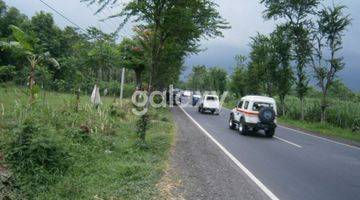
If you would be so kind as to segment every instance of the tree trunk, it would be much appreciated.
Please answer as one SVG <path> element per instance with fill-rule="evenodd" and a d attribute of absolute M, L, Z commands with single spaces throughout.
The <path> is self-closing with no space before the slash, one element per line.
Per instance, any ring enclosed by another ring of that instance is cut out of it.
<path fill-rule="evenodd" d="M 321 115 L 320 117 L 321 123 L 325 123 L 326 119 L 326 114 L 327 102 L 326 95 L 327 97 L 327 92 L 325 91 L 324 90 L 322 94 L 321 105 Z"/>
<path fill-rule="evenodd" d="M 303 121 L 305 119 L 304 106 L 304 98 L 302 98 L 304 97 L 300 98 L 301 104 L 301 120 Z"/>
<path fill-rule="evenodd" d="M 280 99 L 282 114 L 282 116 L 285 116 L 286 112 L 285 114 L 285 96 L 281 95 L 280 94 Z"/>
<path fill-rule="evenodd" d="M 142 79 L 141 74 L 142 76 L 142 70 L 137 68 L 135 70 L 134 68 L 136 82 L 136 86 L 138 90 L 141 90 L 142 88 Z"/>

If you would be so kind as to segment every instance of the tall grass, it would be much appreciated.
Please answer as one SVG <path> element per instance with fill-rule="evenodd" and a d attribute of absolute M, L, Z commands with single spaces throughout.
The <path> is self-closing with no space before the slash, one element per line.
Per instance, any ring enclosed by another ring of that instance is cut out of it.
<path fill-rule="evenodd" d="M 343 128 L 351 128 L 355 125 L 359 125 L 360 119 L 360 104 L 355 102 L 338 100 L 336 99 L 330 99 L 329 104 L 330 105 L 327 109 L 326 114 L 326 122 L 335 126 Z M 304 107 L 305 113 L 305 121 L 312 122 L 320 122 L 321 107 L 320 106 L 320 99 L 314 98 L 306 98 Z M 301 113 L 300 100 L 295 97 L 291 96 L 286 99 L 285 103 L 286 111 L 286 117 L 297 120 L 301 119 Z"/>

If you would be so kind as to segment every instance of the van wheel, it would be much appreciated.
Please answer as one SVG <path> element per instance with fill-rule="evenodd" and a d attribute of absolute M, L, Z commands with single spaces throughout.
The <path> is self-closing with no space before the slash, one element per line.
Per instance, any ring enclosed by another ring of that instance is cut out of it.
<path fill-rule="evenodd" d="M 230 116 L 229 123 L 229 128 L 233 130 L 235 130 L 236 129 L 236 125 L 234 121 L 233 116 Z"/>
<path fill-rule="evenodd" d="M 273 137 L 275 133 L 275 129 L 271 129 L 266 131 L 265 132 L 266 137 L 272 138 Z"/>
<path fill-rule="evenodd" d="M 240 121 L 239 125 L 238 130 L 241 135 L 245 135 L 248 134 L 249 128 L 248 130 L 248 126 L 245 124 L 245 120 L 242 118 Z"/>

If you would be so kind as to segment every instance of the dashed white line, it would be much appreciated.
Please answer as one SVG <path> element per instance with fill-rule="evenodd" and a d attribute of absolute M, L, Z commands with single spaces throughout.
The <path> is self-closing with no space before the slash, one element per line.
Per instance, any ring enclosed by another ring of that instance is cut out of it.
<path fill-rule="evenodd" d="M 281 141 L 289 144 L 294 146 L 298 148 L 302 148 L 303 147 L 295 143 L 289 141 L 276 136 L 273 137 Z"/>
<path fill-rule="evenodd" d="M 197 122 L 180 106 L 180 108 L 195 125 L 208 137 L 227 155 L 245 174 L 264 192 L 271 200 L 279 200 L 279 198 L 273 193 L 258 179 L 238 160 L 223 146 L 209 133 Z"/>

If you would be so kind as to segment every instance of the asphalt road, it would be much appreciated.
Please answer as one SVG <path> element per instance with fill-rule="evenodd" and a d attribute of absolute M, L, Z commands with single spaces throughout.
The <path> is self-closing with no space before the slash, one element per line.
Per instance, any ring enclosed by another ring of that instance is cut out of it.
<path fill-rule="evenodd" d="M 203 114 L 198 113 L 196 108 L 192 107 L 185 107 L 182 109 L 206 131 L 234 157 L 244 166 L 268 189 L 279 199 L 297 199 L 301 200 L 322 199 L 330 200 L 334 199 L 352 199 L 356 200 L 360 199 L 360 148 L 349 146 L 329 140 L 309 135 L 290 129 L 283 127 L 278 127 L 276 131 L 275 138 L 270 139 L 265 137 L 261 133 L 243 136 L 236 131 L 228 129 L 229 110 L 223 109 L 219 115 Z M 199 129 L 199 135 L 204 132 Z"/>

